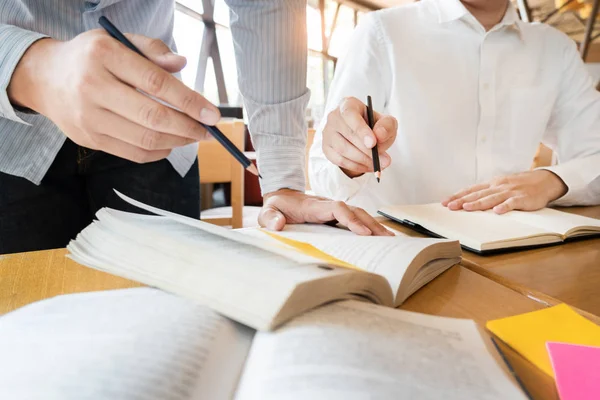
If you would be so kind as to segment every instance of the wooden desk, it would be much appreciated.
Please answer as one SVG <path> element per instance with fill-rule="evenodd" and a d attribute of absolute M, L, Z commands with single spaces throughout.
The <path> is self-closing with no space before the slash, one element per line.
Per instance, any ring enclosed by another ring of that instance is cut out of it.
<path fill-rule="evenodd" d="M 65 258 L 66 250 L 56 250 L 18 254 L 0 257 L 0 314 L 8 312 L 29 303 L 61 294 L 142 286 L 140 284 L 81 266 L 70 260 Z M 482 325 L 489 320 L 545 308 L 544 304 L 532 300 L 504 286 L 461 266 L 454 266 L 408 299 L 401 308 L 407 310 L 442 316 L 472 319 Z M 537 399 L 557 399 L 553 380 L 509 348 L 500 344 L 507 358 L 530 392 Z"/>
<path fill-rule="evenodd" d="M 480 274 L 546 305 L 553 305 L 564 302 L 584 311 L 582 315 L 591 316 L 585 312 L 600 316 L 600 238 L 596 238 L 538 249 L 486 256 L 481 256 L 467 251 L 463 252 L 463 265 Z M 600 206 L 584 207 L 562 208 L 560 210 L 600 219 Z M 386 219 L 385 224 L 395 229 L 413 236 L 424 236 Z"/>
<path fill-rule="evenodd" d="M 63 294 L 104 290 L 135 287 L 142 286 L 138 283 L 84 267 L 65 257 L 67 253 L 66 249 L 61 249 L 0 256 L 0 315 L 33 302 Z"/>

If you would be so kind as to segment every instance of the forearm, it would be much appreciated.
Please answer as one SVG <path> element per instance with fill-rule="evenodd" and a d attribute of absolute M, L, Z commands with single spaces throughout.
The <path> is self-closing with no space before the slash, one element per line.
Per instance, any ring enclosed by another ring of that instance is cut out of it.
<path fill-rule="evenodd" d="M 18 66 L 32 45 L 41 39 L 45 37 L 45 35 L 20 28 L 10 25 L 0 24 L 0 60 L 0 117 L 9 119 L 21 123 L 25 123 L 16 114 L 15 106 L 28 106 L 23 103 L 28 95 L 28 91 L 32 89 L 31 85 L 26 82 L 27 78 L 24 71 L 16 71 Z"/>
<path fill-rule="evenodd" d="M 306 2 L 302 0 L 248 2 L 247 0 L 226 0 L 231 10 L 231 29 L 235 45 L 240 89 L 249 119 L 249 129 L 257 152 L 259 168 L 263 178 L 261 182 L 263 194 L 286 188 L 303 191 L 305 187 L 304 177 L 306 134 L 305 111 L 310 94 L 306 86 L 307 56 L 306 29 Z"/>

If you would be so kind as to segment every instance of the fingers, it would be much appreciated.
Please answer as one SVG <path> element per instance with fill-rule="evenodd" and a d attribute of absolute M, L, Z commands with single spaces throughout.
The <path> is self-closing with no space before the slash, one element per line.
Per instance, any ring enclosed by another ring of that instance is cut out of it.
<path fill-rule="evenodd" d="M 341 116 L 350 129 L 361 138 L 363 143 L 366 148 L 370 149 L 376 145 L 376 138 L 365 120 L 366 110 L 366 106 L 356 98 L 348 97 L 342 101 L 339 108 Z"/>
<path fill-rule="evenodd" d="M 366 147 L 364 144 L 364 138 L 355 132 L 347 125 L 346 121 L 342 118 L 340 109 L 338 108 L 330 113 L 327 118 L 327 123 L 323 133 L 324 137 L 333 138 L 336 136 L 340 136 L 348 141 L 357 149 L 362 152 L 365 156 L 370 158 L 372 153 L 371 149 Z"/>
<path fill-rule="evenodd" d="M 104 59 L 105 67 L 117 78 L 131 86 L 139 89 L 150 95 L 162 100 L 195 119 L 209 125 L 215 125 L 221 117 L 218 109 L 198 93 L 188 88 L 180 81 L 159 66 L 131 51 L 106 52 Z"/>
<path fill-rule="evenodd" d="M 283 213 L 282 213 L 273 206 L 266 205 L 266 206 L 262 208 L 258 218 L 259 225 L 275 231 L 281 231 L 285 227 L 286 223 L 286 219 Z"/>
<path fill-rule="evenodd" d="M 162 41 L 158 39 L 150 38 L 141 35 L 125 33 L 125 36 L 146 56 L 154 63 L 169 72 L 173 73 L 181 71 L 187 63 L 187 58 L 172 52 L 170 48 Z"/>
<path fill-rule="evenodd" d="M 511 197 L 511 193 L 506 191 L 498 190 L 498 192 L 485 196 L 477 200 L 470 202 L 465 203 L 461 206 L 464 210 L 469 211 L 488 210 L 502 203 L 506 200 Z"/>
<path fill-rule="evenodd" d="M 376 236 L 395 236 L 395 234 L 387 229 L 381 224 L 377 222 L 374 218 L 361 208 L 351 207 L 351 209 L 354 213 L 362 222 L 365 225 L 371 230 L 372 234 Z"/>
<path fill-rule="evenodd" d="M 471 193 L 488 188 L 490 185 L 486 183 L 484 184 L 478 184 L 470 187 L 466 189 L 462 190 L 447 198 L 442 201 L 442 205 L 447 207 L 453 210 L 457 210 L 460 209 L 459 204 L 456 200 L 461 198 Z"/>
<path fill-rule="evenodd" d="M 378 145 L 378 151 L 381 153 L 387 151 L 394 142 L 396 138 L 398 126 L 397 121 L 394 117 L 388 116 L 382 116 L 376 112 L 375 115 L 376 122 L 374 126 L 373 131 L 376 137 Z"/>
<path fill-rule="evenodd" d="M 355 177 L 374 170 L 372 166 L 370 167 L 347 158 L 329 146 L 324 146 L 323 149 L 324 153 L 329 160 L 334 164 L 340 167 L 347 175 L 351 177 Z"/>
<path fill-rule="evenodd" d="M 504 214 L 512 210 L 523 209 L 525 208 L 525 196 L 516 196 L 514 197 L 510 197 L 500 204 L 494 207 L 493 210 L 496 214 Z"/>
<path fill-rule="evenodd" d="M 195 139 L 188 138 L 155 131 L 136 124 L 118 115 L 108 111 L 104 111 L 99 113 L 95 118 L 98 121 L 90 121 L 92 126 L 97 127 L 96 134 L 111 136 L 137 147 L 147 150 L 166 150 L 187 145 L 195 142 Z"/>
<path fill-rule="evenodd" d="M 99 150 L 116 156 L 125 159 L 138 163 L 148 163 L 164 159 L 170 154 L 171 150 L 146 150 L 106 135 L 96 135 L 93 136 L 91 145 L 86 143 L 86 146 L 95 150 Z"/>
<path fill-rule="evenodd" d="M 120 82 L 116 82 L 105 86 L 104 91 L 105 95 L 97 98 L 98 104 L 103 108 L 109 110 L 118 115 L 138 125 L 151 130 L 192 139 L 196 141 L 207 139 L 209 135 L 204 127 L 195 120 L 184 114 L 161 104 L 151 99 L 132 88 Z"/>
<path fill-rule="evenodd" d="M 362 136 L 353 131 L 342 117 L 339 108 L 328 114 L 327 123 L 323 131 L 323 152 L 330 161 L 343 169 L 344 173 L 351 177 L 356 177 L 373 170 L 372 150 L 366 147 Z M 385 148 L 377 148 L 380 152 L 380 165 L 383 170 L 391 164 L 391 157 L 385 152 Z M 380 129 L 386 132 L 384 138 L 389 140 L 387 129 L 395 124 L 395 119 L 390 117 L 385 120 Z"/>

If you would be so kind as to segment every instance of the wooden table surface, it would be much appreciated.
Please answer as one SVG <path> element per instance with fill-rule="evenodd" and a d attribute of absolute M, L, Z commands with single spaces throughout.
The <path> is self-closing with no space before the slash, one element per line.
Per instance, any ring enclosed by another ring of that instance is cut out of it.
<path fill-rule="evenodd" d="M 0 256 L 0 315 L 32 302 L 62 294 L 133 287 L 141 286 L 137 283 L 81 266 L 65 257 L 66 249 Z M 544 304 L 528 298 L 509 288 L 482 276 L 458 264 L 447 271 L 409 298 L 401 308 L 407 310 L 442 316 L 472 319 L 482 325 L 489 320 L 519 314 L 544 308 Z M 499 344 L 510 363 L 529 391 L 535 399 L 557 399 L 554 383 L 552 379 L 504 344 Z M 594 318 L 597 324 L 600 319 Z"/>
<path fill-rule="evenodd" d="M 472 270 L 544 304 L 553 305 L 564 302 L 593 315 L 600 315 L 600 238 L 593 238 L 544 248 L 494 255 L 482 256 L 463 250 L 463 265 Z M 600 206 L 585 207 L 560 208 L 560 210 L 600 219 Z M 413 236 L 423 236 L 399 224 L 386 220 L 385 224 L 395 229 Z"/>

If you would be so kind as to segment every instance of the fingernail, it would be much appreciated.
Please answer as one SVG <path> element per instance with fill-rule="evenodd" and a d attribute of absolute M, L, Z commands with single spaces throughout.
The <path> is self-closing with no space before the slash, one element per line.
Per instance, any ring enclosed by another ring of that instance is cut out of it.
<path fill-rule="evenodd" d="M 375 141 L 373 137 L 369 135 L 368 135 L 364 137 L 364 143 L 367 148 L 371 148 L 375 145 Z"/>
<path fill-rule="evenodd" d="M 375 130 L 375 134 L 379 137 L 383 137 L 385 138 L 387 134 L 387 130 L 383 127 L 379 127 Z"/>
<path fill-rule="evenodd" d="M 200 121 L 206 124 L 210 125 L 214 125 L 219 121 L 220 117 L 219 113 L 213 110 L 208 108 L 205 108 L 201 110 L 200 117 Z"/>
<path fill-rule="evenodd" d="M 383 168 L 387 168 L 391 163 L 391 157 L 386 153 L 382 153 L 384 154 L 380 154 L 380 159 L 381 167 Z"/>

